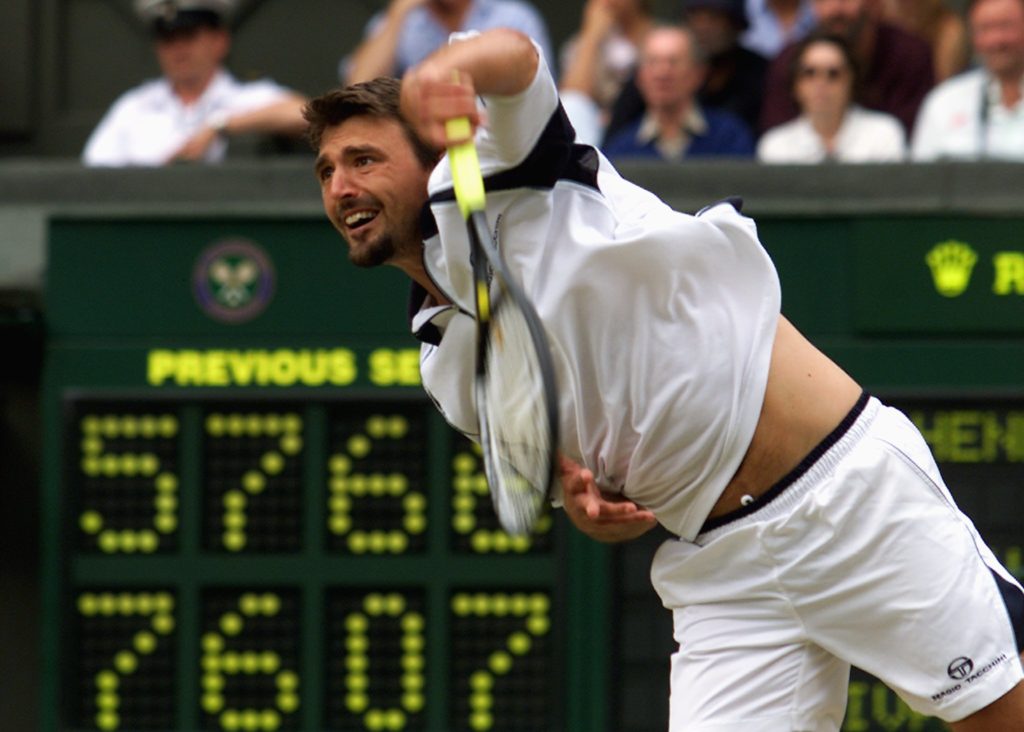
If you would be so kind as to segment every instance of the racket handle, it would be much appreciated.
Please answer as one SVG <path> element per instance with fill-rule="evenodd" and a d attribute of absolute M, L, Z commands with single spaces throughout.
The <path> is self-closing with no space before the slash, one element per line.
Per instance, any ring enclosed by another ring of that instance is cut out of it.
<path fill-rule="evenodd" d="M 446 123 L 446 133 L 449 139 L 470 138 L 465 142 L 453 145 L 448 148 L 448 153 L 452 174 L 455 196 L 464 218 L 468 218 L 472 212 L 484 210 L 486 201 L 484 185 L 475 143 L 471 136 L 472 131 L 469 119 L 465 117 L 449 119 Z"/>

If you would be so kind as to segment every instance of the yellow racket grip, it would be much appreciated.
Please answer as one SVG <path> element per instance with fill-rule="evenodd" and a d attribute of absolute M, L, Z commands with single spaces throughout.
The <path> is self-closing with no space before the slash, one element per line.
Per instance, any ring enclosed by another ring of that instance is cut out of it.
<path fill-rule="evenodd" d="M 460 117 L 446 121 L 446 133 L 449 139 L 470 138 L 465 142 L 448 147 L 448 153 L 456 199 L 464 218 L 468 218 L 470 213 L 484 210 L 486 201 L 484 185 L 475 144 L 471 136 L 471 126 L 468 117 Z"/>
<path fill-rule="evenodd" d="M 487 283 L 478 281 L 476 284 L 476 297 L 477 315 L 480 322 L 485 323 L 489 322 L 490 318 L 490 295 Z"/>

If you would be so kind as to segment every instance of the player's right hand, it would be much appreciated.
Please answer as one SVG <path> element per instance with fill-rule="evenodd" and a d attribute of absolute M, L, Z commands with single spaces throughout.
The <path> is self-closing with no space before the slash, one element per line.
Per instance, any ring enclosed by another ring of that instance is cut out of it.
<path fill-rule="evenodd" d="M 431 57 L 418 66 L 411 69 L 403 77 L 401 91 L 401 112 L 423 141 L 439 150 L 467 140 L 463 139 L 448 139 L 446 127 L 447 121 L 459 117 L 468 118 L 473 132 L 480 123 L 480 116 L 477 106 L 476 94 L 472 79 L 467 73 L 454 70 L 437 58 Z"/>

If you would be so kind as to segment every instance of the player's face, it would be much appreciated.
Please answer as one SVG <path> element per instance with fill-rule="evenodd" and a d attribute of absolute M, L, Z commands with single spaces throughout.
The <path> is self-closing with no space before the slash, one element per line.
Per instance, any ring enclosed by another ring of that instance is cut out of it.
<path fill-rule="evenodd" d="M 387 263 L 397 265 L 410 258 L 421 256 L 420 215 L 427 198 L 427 185 L 430 169 L 424 167 L 417 157 L 401 126 L 397 121 L 358 116 L 325 130 L 314 169 L 321 188 L 322 200 L 327 217 L 349 244 L 349 260 L 358 266 L 369 267 Z"/>
<path fill-rule="evenodd" d="M 970 15 L 972 39 L 975 50 L 987 69 L 997 76 L 1015 76 L 1024 73 L 1024 4 L 1019 0 L 981 0 L 973 6 Z"/>

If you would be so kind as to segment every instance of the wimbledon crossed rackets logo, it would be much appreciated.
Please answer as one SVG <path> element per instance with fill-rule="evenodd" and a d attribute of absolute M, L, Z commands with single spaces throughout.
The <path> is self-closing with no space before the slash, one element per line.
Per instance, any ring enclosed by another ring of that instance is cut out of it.
<path fill-rule="evenodd" d="M 220 240 L 205 249 L 197 259 L 193 272 L 193 289 L 196 300 L 206 314 L 218 321 L 235 324 L 251 320 L 264 311 L 273 296 L 275 279 L 273 266 L 267 254 L 255 244 L 242 238 Z"/>

